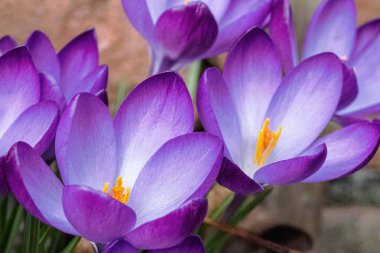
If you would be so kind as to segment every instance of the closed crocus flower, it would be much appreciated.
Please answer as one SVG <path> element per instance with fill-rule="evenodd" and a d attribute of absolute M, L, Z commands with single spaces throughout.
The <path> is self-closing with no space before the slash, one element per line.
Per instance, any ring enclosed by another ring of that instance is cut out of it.
<path fill-rule="evenodd" d="M 80 92 L 90 92 L 104 98 L 108 75 L 108 67 L 105 65 L 98 66 L 99 58 L 96 35 L 94 30 L 89 30 L 79 35 L 71 41 L 57 54 L 50 40 L 46 35 L 39 31 L 34 31 L 25 43 L 29 49 L 36 67 L 39 73 L 41 82 L 41 99 L 45 101 L 51 100 L 59 104 L 61 112 L 67 104 L 74 96 Z M 17 45 L 10 36 L 5 36 L 0 41 L 0 55 L 10 49 Z"/>
<path fill-rule="evenodd" d="M 337 111 L 337 121 L 342 124 L 346 125 L 361 121 L 369 115 L 380 113 L 380 94 L 378 91 L 380 87 L 380 19 L 371 21 L 358 28 L 356 26 L 356 10 L 354 0 L 324 0 L 317 8 L 310 22 L 306 35 L 303 47 L 302 59 L 324 52 L 331 52 L 336 54 L 341 60 L 344 65 L 344 83 L 342 96 Z M 297 53 L 297 49 L 294 37 L 293 22 L 291 18 L 290 6 L 288 0 L 277 0 L 273 9 L 270 25 L 271 36 L 281 56 L 285 69 L 289 71 L 298 63 Z"/>
<path fill-rule="evenodd" d="M 235 41 L 245 32 L 250 28 L 254 26 L 261 26 L 265 20 L 270 10 L 272 4 L 272 0 L 250 0 L 246 1 L 236 0 L 205 0 L 201 1 L 185 0 L 122 0 L 125 11 L 131 23 L 148 42 L 152 51 L 152 60 L 151 73 L 156 73 L 167 70 L 178 70 L 193 61 L 207 57 L 211 57 L 229 50 Z"/>
<path fill-rule="evenodd" d="M 253 29 L 241 38 L 228 54 L 223 74 L 214 68 L 207 69 L 201 78 L 197 101 L 200 118 L 207 131 L 221 137 L 225 144 L 225 157 L 218 179 L 219 183 L 238 193 L 249 194 L 261 190 L 264 185 L 284 185 L 300 182 L 319 182 L 339 178 L 350 174 L 364 166 L 372 156 L 378 147 L 380 130 L 378 126 L 370 123 L 358 123 L 321 137 L 319 137 L 336 111 L 341 96 L 343 79 L 342 65 L 338 57 L 331 53 L 320 54 L 307 59 L 290 71 L 286 77 L 282 79 L 282 69 L 273 44 L 268 35 L 260 29 Z"/>
<path fill-rule="evenodd" d="M 41 93 L 39 76 L 31 57 L 26 47 L 21 47 L 10 50 L 0 57 L 0 99 L 2 103 L 0 113 L 0 195 L 5 195 L 8 191 L 8 186 L 6 178 L 6 167 L 5 158 L 8 151 L 14 143 L 21 141 L 25 142 L 34 147 L 37 154 L 40 154 L 45 151 L 53 140 L 58 122 L 59 114 L 58 105 L 53 102 L 41 102 L 40 91 Z"/>
<path fill-rule="evenodd" d="M 176 74 L 168 72 L 148 78 L 129 94 L 113 119 L 105 104 L 96 96 L 89 93 L 82 93 L 74 97 L 61 117 L 56 136 L 56 155 L 62 179 L 62 183 L 30 146 L 23 143 L 16 144 L 10 151 L 8 177 L 13 192 L 18 201 L 32 214 L 40 220 L 69 234 L 80 235 L 96 243 L 100 243 L 106 252 L 121 252 L 115 250 L 124 248 L 131 250 L 126 252 L 138 252 L 137 249 L 157 249 L 187 246 L 186 240 L 198 240 L 190 235 L 202 222 L 207 210 L 207 200 L 203 198 L 211 187 L 219 171 L 222 157 L 223 145 L 217 137 L 204 133 L 192 133 L 194 120 L 192 103 L 183 80 Z"/>

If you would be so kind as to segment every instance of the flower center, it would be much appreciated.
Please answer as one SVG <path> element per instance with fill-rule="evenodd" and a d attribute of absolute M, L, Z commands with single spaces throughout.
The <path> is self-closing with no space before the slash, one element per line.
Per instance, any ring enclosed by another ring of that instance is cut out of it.
<path fill-rule="evenodd" d="M 130 195 L 130 189 L 129 187 L 125 187 L 125 188 L 122 186 L 123 182 L 122 177 L 120 176 L 116 179 L 116 183 L 115 186 L 111 188 L 112 192 L 111 194 L 108 190 L 110 184 L 109 182 L 105 183 L 104 187 L 103 188 L 103 192 L 108 194 L 115 199 L 125 204 L 128 202 Z"/>
<path fill-rule="evenodd" d="M 254 164 L 258 165 L 260 167 L 264 165 L 271 152 L 272 152 L 275 147 L 280 136 L 282 131 L 282 127 L 280 125 L 276 134 L 275 132 L 274 132 L 269 129 L 270 119 L 268 118 L 264 120 L 263 126 L 258 135 L 258 140 L 257 140 L 255 156 L 254 160 Z"/>

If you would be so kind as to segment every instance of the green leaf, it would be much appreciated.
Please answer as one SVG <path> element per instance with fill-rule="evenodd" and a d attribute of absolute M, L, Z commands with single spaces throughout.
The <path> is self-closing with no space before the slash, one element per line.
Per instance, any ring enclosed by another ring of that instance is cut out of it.
<path fill-rule="evenodd" d="M 73 252 L 75 248 L 79 242 L 81 238 L 82 237 L 74 237 L 70 242 L 64 249 L 61 253 L 69 253 Z"/>
<path fill-rule="evenodd" d="M 31 214 L 27 213 L 25 226 L 24 231 L 24 235 L 22 247 L 22 252 L 25 253 L 38 253 L 39 247 L 39 243 L 38 245 L 39 240 L 40 226 L 40 222 L 31 215 Z"/>
<path fill-rule="evenodd" d="M 15 238 L 19 230 L 19 226 L 22 219 L 24 213 L 24 209 L 21 205 L 17 205 L 17 210 L 11 214 L 11 216 L 9 220 L 8 219 L 8 224 L 4 231 L 4 234 L 2 235 L 1 242 L 5 242 L 4 249 L 4 253 L 8 253 L 12 252 L 12 248 L 14 241 Z M 3 237 L 7 236 L 5 235 L 9 235 L 7 239 L 3 241 Z"/>

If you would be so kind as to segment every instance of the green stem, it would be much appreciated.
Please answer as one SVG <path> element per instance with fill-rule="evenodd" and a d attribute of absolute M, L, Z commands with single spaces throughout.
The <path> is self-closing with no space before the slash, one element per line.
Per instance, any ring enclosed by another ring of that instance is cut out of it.
<path fill-rule="evenodd" d="M 240 222 L 256 207 L 269 195 L 273 188 L 268 188 L 261 192 L 246 199 L 236 211 L 227 219 L 226 224 L 232 226 L 236 226 Z M 225 234 L 224 232 L 218 231 L 209 238 L 205 239 L 205 246 L 208 253 L 214 253 L 221 252 L 225 244 L 229 238 L 229 235 Z"/>
<path fill-rule="evenodd" d="M 195 103 L 196 94 L 198 86 L 198 84 L 202 69 L 202 61 L 197 61 L 190 66 L 188 75 L 187 84 L 188 89 L 192 99 Z"/>
<path fill-rule="evenodd" d="M 20 205 L 18 205 L 17 210 L 11 218 L 9 219 L 8 224 L 10 225 L 8 229 L 7 227 L 4 232 L 8 235 L 9 235 L 7 239 L 8 240 L 3 241 L 5 242 L 4 249 L 4 253 L 8 253 L 12 252 L 12 249 L 13 243 L 18 231 L 19 231 L 19 226 L 23 216 L 24 211 L 22 206 Z M 3 237 L 5 237 L 5 235 L 3 235 L 1 239 L 3 240 Z"/>
<path fill-rule="evenodd" d="M 27 213 L 25 226 L 24 230 L 24 234 L 22 252 L 25 253 L 38 253 L 39 251 L 39 243 L 38 245 L 39 240 L 40 228 L 40 224 L 39 220 L 35 219 L 31 214 Z"/>
<path fill-rule="evenodd" d="M 70 242 L 64 249 L 62 252 L 63 253 L 69 253 L 73 252 L 75 248 L 79 242 L 81 238 L 82 237 L 74 237 Z"/>
<path fill-rule="evenodd" d="M 39 242 L 38 242 L 40 246 L 44 244 L 45 243 L 47 238 L 48 238 L 47 236 L 51 230 L 51 227 L 50 226 L 47 226 L 44 228 L 45 229 L 41 231 Z"/>
<path fill-rule="evenodd" d="M 119 83 L 118 88 L 116 101 L 115 106 L 115 113 L 118 110 L 124 100 L 125 96 L 126 98 L 127 88 L 127 83 L 123 81 Z"/>

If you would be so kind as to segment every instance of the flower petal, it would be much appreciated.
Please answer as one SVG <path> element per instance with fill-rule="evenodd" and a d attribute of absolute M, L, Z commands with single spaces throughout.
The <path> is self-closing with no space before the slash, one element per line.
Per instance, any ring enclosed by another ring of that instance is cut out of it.
<path fill-rule="evenodd" d="M 238 163 L 241 163 L 241 154 L 242 144 L 239 121 L 237 113 L 233 104 L 232 100 L 222 75 L 216 68 L 208 68 L 203 74 L 200 81 L 200 85 L 198 93 L 198 106 L 200 118 L 206 130 L 213 134 L 222 138 L 226 146 L 225 152 L 227 156 Z"/>
<path fill-rule="evenodd" d="M 338 110 L 343 108 L 345 107 L 354 101 L 358 94 L 358 85 L 357 80 L 354 69 L 353 69 L 349 63 L 343 60 L 342 59 L 343 75 L 343 85 L 342 94 L 339 102 L 338 109 Z"/>
<path fill-rule="evenodd" d="M 366 24 L 359 29 L 358 32 L 356 48 L 353 56 L 351 60 L 352 65 L 355 71 L 358 82 L 359 90 L 358 96 L 356 98 L 350 105 L 339 112 L 339 114 L 354 115 L 358 115 L 360 116 L 368 114 L 375 114 L 380 112 L 380 93 L 378 92 L 380 85 L 380 40 L 380 19 Z"/>
<path fill-rule="evenodd" d="M 0 112 L 0 137 L 4 134 L 7 129 L 25 109 L 38 102 L 40 98 L 40 83 L 38 74 L 35 68 L 31 57 L 26 47 L 18 47 L 8 52 L 4 55 L 0 57 L 0 100 L 2 104 Z"/>
<path fill-rule="evenodd" d="M 262 186 L 253 180 L 253 175 L 250 177 L 241 170 L 238 166 L 226 158 L 224 158 L 223 161 L 220 172 L 218 176 L 218 183 L 230 190 L 236 193 L 246 195 L 255 194 L 253 193 L 259 192 L 263 190 Z"/>
<path fill-rule="evenodd" d="M 122 4 L 125 12 L 129 20 L 138 32 L 147 40 L 152 42 L 153 40 L 153 27 L 154 27 L 150 12 L 149 11 L 148 7 L 147 2 L 146 0 L 122 0 Z"/>
<path fill-rule="evenodd" d="M 200 237 L 196 235 L 192 235 L 187 238 L 180 244 L 176 246 L 170 248 L 158 250 L 149 250 L 146 252 L 151 253 L 201 253 L 205 253 L 205 250 L 202 241 Z"/>
<path fill-rule="evenodd" d="M 10 50 L 16 47 L 17 45 L 15 41 L 9 36 L 5 36 L 1 38 L 0 39 L 0 56 L 1 56 Z"/>
<path fill-rule="evenodd" d="M 118 145 L 119 174 L 124 176 L 126 184 L 132 188 L 141 170 L 153 154 L 166 142 L 172 138 L 193 131 L 194 118 L 193 107 L 190 96 L 182 79 L 178 74 L 171 72 L 156 75 L 149 78 L 144 81 L 131 92 L 122 104 L 116 115 L 114 120 Z"/>
<path fill-rule="evenodd" d="M 34 31 L 31 35 L 26 41 L 26 45 L 30 51 L 31 54 L 36 67 L 39 72 L 46 73 L 50 75 L 58 82 L 60 79 L 60 68 L 59 61 L 54 48 L 50 40 L 45 34 L 40 31 Z"/>
<path fill-rule="evenodd" d="M 265 166 L 261 168 L 256 172 L 254 176 L 254 180 L 262 184 L 277 185 L 285 185 L 299 182 L 303 180 L 316 172 L 322 165 L 326 158 L 327 152 L 326 144 L 321 144 L 302 156 L 297 157 L 272 163 Z"/>
<path fill-rule="evenodd" d="M 84 186 L 72 185 L 65 185 L 63 191 L 63 196 L 62 200 L 64 212 L 68 220 L 81 235 L 89 240 L 96 242 L 110 242 L 114 240 L 119 239 L 126 234 L 134 225 L 136 220 L 136 216 L 133 210 L 121 202 L 102 192 Z"/>
<path fill-rule="evenodd" d="M 52 101 L 56 102 L 59 106 L 60 110 L 60 112 L 62 112 L 66 105 L 66 100 L 58 83 L 57 82 L 51 75 L 47 74 L 40 73 L 39 76 L 40 76 L 41 88 L 41 101 Z"/>
<path fill-rule="evenodd" d="M 13 123 L 4 134 L 0 140 L 0 154 L 6 154 L 11 146 L 15 143 L 19 141 L 25 142 L 35 148 L 36 152 L 40 154 L 47 150 L 47 149 L 54 139 L 59 118 L 59 110 L 57 105 L 53 102 L 41 102 L 32 106 L 23 112 Z"/>
<path fill-rule="evenodd" d="M 70 224 L 67 220 L 64 214 L 62 204 L 62 196 L 63 186 L 54 173 L 30 146 L 25 143 L 19 142 L 10 149 L 7 165 L 7 178 L 13 194 L 20 204 L 29 212 L 34 216 L 43 222 L 48 224 L 66 233 L 77 235 L 79 234 Z"/>
<path fill-rule="evenodd" d="M 254 28 L 241 38 L 232 49 L 229 54 L 226 61 L 223 75 L 225 80 L 239 119 L 243 143 L 242 148 L 244 151 L 242 159 L 243 161 L 239 166 L 246 169 L 252 163 L 252 159 L 256 146 L 256 138 L 261 128 L 265 113 L 272 97 L 281 81 L 282 73 L 281 65 L 276 53 L 275 48 L 268 35 L 262 29 Z"/>
<path fill-rule="evenodd" d="M 283 67 L 287 73 L 298 63 L 298 52 L 294 30 L 294 26 L 293 22 L 291 6 L 290 5 L 289 0 L 276 0 L 273 7 L 270 20 L 269 27 L 269 32 L 278 53 L 281 57 Z"/>
<path fill-rule="evenodd" d="M 199 57 L 209 49 L 215 40 L 218 32 L 218 26 L 212 14 L 206 4 L 200 2 L 191 3 L 166 10 L 159 18 L 154 28 L 154 36 L 156 44 L 153 50 L 159 50 L 155 54 L 163 58 L 167 57 L 174 61 L 178 60 L 185 61 L 191 61 L 195 58 Z"/>
<path fill-rule="evenodd" d="M 268 159 L 268 163 L 275 161 L 287 159 L 297 156 L 316 139 L 326 126 L 334 114 L 341 95 L 343 78 L 342 71 L 342 65 L 339 59 L 334 55 L 330 53 L 325 53 L 307 59 L 292 70 L 284 79 L 273 98 L 269 107 L 266 117 L 270 119 L 270 128 L 276 131 L 281 125 L 282 129 L 282 133 L 275 148 Z"/>
<path fill-rule="evenodd" d="M 205 182 L 210 182 L 210 174 L 212 173 L 216 179 L 217 173 L 214 173 L 216 164 L 220 165 L 223 149 L 223 145 L 217 137 L 204 133 L 191 133 L 174 138 L 163 145 L 153 156 L 148 162 L 140 173 L 132 190 L 131 196 L 129 204 L 135 211 L 138 215 L 137 226 L 164 216 L 176 209 L 196 193 L 197 196 L 202 196 L 207 193 L 211 185 L 207 188 L 203 186 Z M 203 192 L 198 191 L 201 188 Z"/>
<path fill-rule="evenodd" d="M 303 58 L 304 59 L 317 54 L 325 52 L 330 52 L 334 53 L 340 57 L 349 58 L 354 47 L 356 32 L 356 9 L 354 0 L 324 0 L 318 7 L 314 14 L 307 31 L 304 43 Z"/>
<path fill-rule="evenodd" d="M 239 38 L 241 36 L 248 30 L 253 27 L 257 26 L 261 26 L 267 17 L 270 11 L 272 3 L 272 0 L 252 0 L 248 1 L 234 0 L 230 0 L 229 7 L 228 5 L 227 10 L 224 14 L 222 19 L 218 22 L 219 28 L 218 35 L 212 47 L 205 53 L 204 58 L 208 57 L 212 57 L 229 50 Z M 225 3 L 220 1 L 214 1 L 221 5 Z"/>
<path fill-rule="evenodd" d="M 160 249 L 172 247 L 182 242 L 187 237 L 193 233 L 195 229 L 200 226 L 207 212 L 207 200 L 202 198 L 202 199 L 191 200 L 182 206 L 163 217 L 144 224 L 138 227 L 128 234 L 125 239 L 137 248 L 152 249 Z"/>
<path fill-rule="evenodd" d="M 75 38 L 70 42 L 59 52 L 58 56 L 61 66 L 61 83 L 60 85 L 65 96 L 67 101 L 70 101 L 73 96 L 77 93 L 76 90 L 80 89 L 81 81 L 90 73 L 95 70 L 98 66 L 99 53 L 98 52 L 96 35 L 94 30 L 90 30 L 81 34 Z"/>
<path fill-rule="evenodd" d="M 117 241 L 106 246 L 107 247 L 103 249 L 102 253 L 138 253 L 139 251 L 127 242 L 123 240 L 119 240 Z"/>
<path fill-rule="evenodd" d="M 356 123 L 364 122 L 368 122 L 368 120 L 364 118 L 354 117 L 349 116 L 335 115 L 333 119 L 335 122 L 344 127 Z"/>
<path fill-rule="evenodd" d="M 82 93 L 73 98 L 73 99 L 63 114 L 58 126 L 56 138 L 56 155 L 61 173 L 62 179 L 65 184 L 72 184 L 85 185 L 97 189 L 102 189 L 106 182 L 114 182 L 116 178 L 116 143 L 112 117 L 106 105 L 96 96 L 89 93 Z"/>
<path fill-rule="evenodd" d="M 374 124 L 366 123 L 357 123 L 322 137 L 313 144 L 311 148 L 324 142 L 327 147 L 327 158 L 321 169 L 314 174 L 307 178 L 304 182 L 317 182 L 330 180 L 340 178 L 351 174 L 358 170 L 366 165 L 376 152 L 379 145 L 380 135 L 380 127 Z"/>

